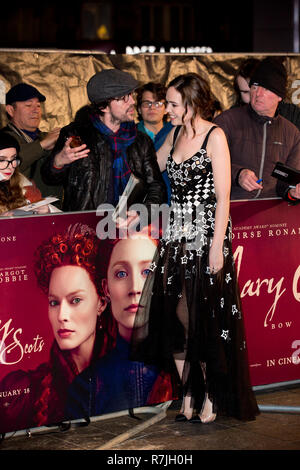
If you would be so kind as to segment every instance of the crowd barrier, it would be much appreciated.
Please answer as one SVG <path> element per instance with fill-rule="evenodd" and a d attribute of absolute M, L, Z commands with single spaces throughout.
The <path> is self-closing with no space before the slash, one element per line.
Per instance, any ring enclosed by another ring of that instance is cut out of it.
<path fill-rule="evenodd" d="M 300 380 L 300 254 L 299 250 L 300 232 L 299 216 L 300 206 L 291 206 L 280 199 L 265 200 L 233 201 L 231 205 L 231 214 L 233 225 L 233 248 L 244 314 L 251 380 L 253 387 L 269 384 Z M 0 421 L 0 434 L 34 426 L 30 414 L 24 421 L 20 420 L 20 413 L 24 412 L 24 404 L 34 406 L 30 399 L 30 395 L 35 396 L 34 381 L 30 383 L 20 379 L 20 375 L 36 370 L 43 364 L 48 362 L 53 342 L 53 334 L 48 317 L 48 299 L 38 286 L 34 272 L 34 254 L 38 246 L 52 235 L 63 231 L 69 226 L 77 222 L 96 228 L 100 219 L 95 212 L 80 212 L 76 213 L 61 213 L 53 215 L 20 217 L 0 220 L 0 293 L 1 297 L 0 318 L 0 385 L 0 416 L 9 409 L 9 422 Z M 108 412 L 122 410 L 122 403 L 116 402 L 113 409 L 109 404 Z M 120 369 L 116 368 L 116 373 L 120 373 Z"/>

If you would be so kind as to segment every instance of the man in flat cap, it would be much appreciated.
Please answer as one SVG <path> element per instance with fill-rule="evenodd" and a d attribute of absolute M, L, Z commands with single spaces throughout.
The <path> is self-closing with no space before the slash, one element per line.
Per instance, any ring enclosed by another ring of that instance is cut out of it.
<path fill-rule="evenodd" d="M 87 93 L 91 104 L 85 107 L 77 113 L 74 122 L 63 128 L 50 158 L 46 160 L 42 168 L 42 175 L 46 184 L 63 184 L 64 188 L 63 211 L 96 210 L 101 203 L 108 203 L 116 206 L 127 184 L 131 173 L 144 182 L 145 192 L 144 204 L 150 209 L 151 204 L 160 204 L 166 201 L 166 189 L 158 165 L 155 150 L 151 139 L 143 133 L 137 130 L 134 120 L 135 108 L 133 93 L 139 84 L 129 73 L 115 69 L 107 69 L 93 75 L 87 85 Z"/>
<path fill-rule="evenodd" d="M 244 106 L 231 109 L 220 114 L 214 120 L 224 131 L 227 137 L 231 154 L 232 170 L 232 182 L 231 199 L 247 199 L 281 197 L 293 204 L 300 202 L 300 183 L 294 188 L 290 188 L 287 183 L 278 180 L 271 176 L 276 163 L 280 162 L 300 171 L 300 133 L 297 127 L 278 113 L 278 105 L 285 96 L 287 83 L 287 74 L 283 63 L 276 58 L 268 57 L 261 61 L 255 70 L 250 81 L 250 103 Z"/>
<path fill-rule="evenodd" d="M 9 121 L 7 126 L 3 130 L 14 137 L 18 142 L 20 146 L 20 154 L 21 160 L 20 171 L 28 178 L 34 181 L 44 196 L 50 195 L 56 195 L 61 198 L 62 192 L 62 188 L 51 188 L 43 183 L 40 174 L 40 167 L 43 159 L 47 157 L 54 146 L 59 134 L 60 129 L 56 128 L 48 133 L 42 132 L 39 129 L 42 114 L 41 103 L 45 101 L 46 97 L 39 92 L 36 88 L 26 83 L 19 83 L 11 88 L 6 95 L 6 110 Z"/>

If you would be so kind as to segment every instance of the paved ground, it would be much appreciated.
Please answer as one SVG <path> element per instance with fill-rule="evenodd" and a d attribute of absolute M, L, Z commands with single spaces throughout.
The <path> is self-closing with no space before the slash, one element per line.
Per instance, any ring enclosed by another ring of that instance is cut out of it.
<path fill-rule="evenodd" d="M 174 402 L 166 409 L 160 408 L 159 413 L 143 413 L 137 414 L 138 420 L 127 415 L 92 421 L 84 427 L 73 423 L 69 429 L 63 430 L 56 428 L 43 428 L 42 432 L 33 431 L 30 437 L 23 435 L 6 435 L 0 446 L 0 450 L 13 451 L 13 455 L 17 458 L 16 450 L 24 451 L 51 450 L 59 451 L 63 450 L 100 451 L 97 455 L 99 459 L 105 458 L 106 463 L 123 464 L 124 456 L 144 455 L 144 464 L 130 462 L 129 468 L 144 468 L 152 455 L 162 454 L 171 455 L 176 451 L 181 455 L 181 459 L 194 454 L 199 458 L 199 451 L 300 451 L 300 413 L 291 409 L 289 413 L 267 412 L 262 412 L 255 421 L 245 423 L 232 419 L 220 417 L 213 423 L 207 425 L 186 423 L 175 423 L 174 418 L 180 407 L 180 402 Z M 265 393 L 257 393 L 258 404 L 262 406 L 270 405 L 294 407 L 300 408 L 300 387 L 293 388 Z M 162 468 L 168 466 L 168 461 L 162 461 L 158 467 Z M 81 460 L 80 453 L 75 453 L 76 460 Z M 24 452 L 18 453 L 23 456 Z"/>

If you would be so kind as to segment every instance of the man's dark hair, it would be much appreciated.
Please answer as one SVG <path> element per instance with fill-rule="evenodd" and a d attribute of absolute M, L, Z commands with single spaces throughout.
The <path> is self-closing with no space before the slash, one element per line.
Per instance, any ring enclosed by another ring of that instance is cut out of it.
<path fill-rule="evenodd" d="M 106 108 L 110 103 L 113 100 L 109 99 L 99 103 L 93 103 L 91 104 L 91 108 L 94 114 L 98 115 L 103 116 L 104 114 L 102 110 Z"/>
<path fill-rule="evenodd" d="M 143 93 L 147 91 L 151 92 L 155 97 L 156 101 L 161 101 L 165 100 L 166 94 L 166 87 L 160 83 L 148 82 L 141 87 L 136 90 L 137 102 L 137 106 L 138 116 L 140 120 L 142 120 L 142 116 L 140 114 L 139 109 L 141 105 L 142 101 Z"/>

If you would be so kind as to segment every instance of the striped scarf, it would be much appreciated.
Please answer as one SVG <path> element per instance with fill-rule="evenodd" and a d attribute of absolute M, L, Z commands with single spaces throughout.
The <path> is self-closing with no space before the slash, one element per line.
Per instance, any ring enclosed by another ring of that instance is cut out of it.
<path fill-rule="evenodd" d="M 113 179 L 114 201 L 115 206 L 118 203 L 119 199 L 125 188 L 130 176 L 131 172 L 127 159 L 126 149 L 135 141 L 137 131 L 134 121 L 125 122 L 121 123 L 119 130 L 115 133 L 110 129 L 100 120 L 98 116 L 93 116 L 92 118 L 93 124 L 101 133 L 109 144 L 113 155 Z"/>

